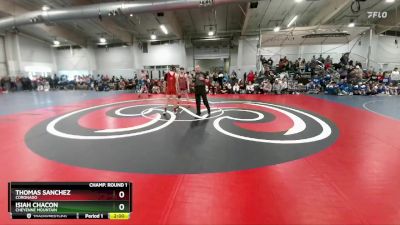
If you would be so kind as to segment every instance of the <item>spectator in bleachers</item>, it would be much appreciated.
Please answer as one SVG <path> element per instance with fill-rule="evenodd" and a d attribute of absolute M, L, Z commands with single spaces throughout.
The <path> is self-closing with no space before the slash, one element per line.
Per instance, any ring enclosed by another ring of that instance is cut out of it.
<path fill-rule="evenodd" d="M 255 75 L 253 71 L 254 70 L 250 70 L 249 74 L 247 76 L 247 81 L 246 79 L 247 83 L 254 83 L 255 79 Z"/>
<path fill-rule="evenodd" d="M 253 94 L 254 92 L 254 84 L 251 82 L 249 82 L 246 86 L 246 93 L 249 94 Z"/>
<path fill-rule="evenodd" d="M 332 65 L 332 60 L 330 56 L 329 54 L 325 60 L 324 65 L 325 63 L 325 69 L 330 69 Z"/>
<path fill-rule="evenodd" d="M 266 94 L 271 93 L 272 89 L 272 85 L 269 79 L 264 79 L 264 81 L 262 83 L 262 90 L 264 94 Z"/>
<path fill-rule="evenodd" d="M 377 74 L 377 78 L 379 83 L 382 83 L 384 78 L 384 72 L 383 74 L 382 69 L 379 69 L 379 72 Z"/>
<path fill-rule="evenodd" d="M 323 57 L 321 53 L 318 59 L 318 61 L 320 61 L 323 65 L 325 63 L 325 59 Z"/>
<path fill-rule="evenodd" d="M 233 93 L 232 86 L 230 82 L 226 82 L 225 87 L 226 85 L 227 92 L 228 94 L 232 94 Z"/>
<path fill-rule="evenodd" d="M 287 70 L 289 66 L 289 62 L 287 58 L 286 59 L 286 55 L 285 57 L 280 59 L 279 66 L 279 70 L 280 72 L 285 71 Z"/>
<path fill-rule="evenodd" d="M 313 55 L 313 56 L 310 63 L 310 67 L 312 71 L 314 71 L 317 65 L 317 60 L 315 55 Z"/>
<path fill-rule="evenodd" d="M 237 81 L 232 88 L 233 93 L 235 94 L 239 94 L 240 92 L 240 87 Z"/>
<path fill-rule="evenodd" d="M 281 94 L 282 87 L 281 82 L 279 78 L 276 78 L 273 84 L 272 85 L 272 91 L 276 94 Z"/>
<path fill-rule="evenodd" d="M 267 66 L 268 64 L 271 68 L 272 67 L 274 66 L 273 61 L 271 57 L 269 57 L 269 59 L 265 62 L 267 62 Z"/>
<path fill-rule="evenodd" d="M 281 91 L 282 93 L 286 93 L 288 89 L 288 82 L 286 77 L 285 76 L 282 80 L 281 84 L 282 88 L 281 86 Z"/>
<path fill-rule="evenodd" d="M 226 85 L 223 85 L 223 86 L 221 90 L 221 94 L 227 94 L 228 92 L 228 90 Z"/>
<path fill-rule="evenodd" d="M 223 85 L 224 75 L 222 71 L 220 71 L 217 75 L 217 79 L 220 87 L 224 86 Z"/>
<path fill-rule="evenodd" d="M 349 53 L 345 53 L 341 58 L 340 63 L 334 64 L 332 58 L 329 56 L 323 60 L 324 64 L 320 63 L 322 55 L 316 60 L 314 55 L 311 61 L 307 61 L 303 58 L 298 58 L 293 62 L 289 61 L 286 56 L 282 56 L 277 68 L 272 67 L 273 63 L 271 57 L 267 60 L 261 56 L 260 58 L 263 68 L 257 73 L 252 70 L 245 74 L 243 79 L 239 80 L 235 71 L 229 76 L 221 71 L 218 73 L 213 72 L 212 75 L 215 76 L 215 80 L 207 85 L 209 92 L 214 94 L 227 93 L 234 93 L 265 94 L 273 92 L 278 94 L 285 93 L 295 94 L 302 92 L 313 94 L 323 93 L 335 95 L 399 95 L 399 89 L 400 75 L 397 68 L 389 72 L 380 70 L 376 73 L 371 69 L 364 73 L 361 63 L 356 61 L 353 66 L 353 62 L 349 57 Z M 33 76 L 32 80 L 27 76 L 15 77 L 2 77 L 0 82 L 2 89 L 6 89 L 11 91 L 28 90 L 46 90 L 49 84 L 52 89 L 75 89 L 104 91 L 111 90 L 125 90 L 132 89 L 134 93 L 136 88 L 140 88 L 137 81 L 137 75 L 132 79 L 126 79 L 121 76 L 114 75 L 110 75 L 111 80 L 107 74 L 98 74 L 97 79 L 91 75 L 80 75 L 68 76 L 74 80 L 69 80 L 67 75 L 60 75 L 54 74 L 54 76 L 48 76 L 40 77 Z M 149 79 L 149 92 L 154 93 L 164 93 L 162 80 L 153 79 Z M 188 87 L 193 89 L 192 84 Z"/>
<path fill-rule="evenodd" d="M 392 72 L 390 76 L 391 83 L 392 83 L 397 86 L 399 84 L 400 78 L 400 71 L 399 73 L 397 66 Z"/>
<path fill-rule="evenodd" d="M 240 79 L 239 81 L 239 85 L 240 93 L 246 93 L 246 86 L 243 80 Z"/>

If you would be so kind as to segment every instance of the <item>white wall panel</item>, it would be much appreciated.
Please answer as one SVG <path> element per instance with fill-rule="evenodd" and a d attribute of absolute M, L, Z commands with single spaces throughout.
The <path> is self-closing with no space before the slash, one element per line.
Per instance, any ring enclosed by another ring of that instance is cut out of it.
<path fill-rule="evenodd" d="M 96 69 L 96 58 L 94 50 L 91 48 L 81 48 L 83 49 L 78 49 L 56 50 L 56 59 L 58 71 L 88 71 L 92 74 Z"/>
<path fill-rule="evenodd" d="M 106 74 L 122 76 L 127 77 L 133 77 L 135 68 L 134 63 L 134 56 L 132 47 L 116 47 L 114 48 L 110 48 L 107 50 L 104 48 L 95 50 L 96 61 L 97 67 L 96 73 L 101 74 Z"/>
<path fill-rule="evenodd" d="M 27 62 L 51 63 L 52 63 L 51 48 L 51 46 L 47 43 L 33 39 L 30 38 L 22 35 L 19 35 L 19 42 L 20 48 L 21 60 Z"/>
<path fill-rule="evenodd" d="M 185 46 L 183 42 L 170 44 L 154 45 L 148 45 L 148 53 L 139 53 L 140 60 L 141 65 L 145 66 L 162 65 L 170 65 L 174 64 L 179 65 L 186 66 L 186 55 Z"/>
<path fill-rule="evenodd" d="M 211 48 L 194 48 L 194 58 L 197 59 L 220 59 L 229 58 L 229 48 L 227 47 L 222 47 L 218 48 L 215 47 Z"/>

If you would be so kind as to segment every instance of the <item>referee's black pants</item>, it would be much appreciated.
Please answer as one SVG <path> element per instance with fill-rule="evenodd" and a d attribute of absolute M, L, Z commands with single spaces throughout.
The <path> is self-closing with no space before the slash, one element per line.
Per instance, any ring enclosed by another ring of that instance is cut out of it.
<path fill-rule="evenodd" d="M 207 109 L 209 114 L 210 114 L 210 107 L 208 101 L 206 92 L 205 87 L 206 86 L 195 86 L 195 97 L 196 101 L 197 115 L 199 115 L 201 114 L 200 107 L 202 98 L 203 102 Z"/>

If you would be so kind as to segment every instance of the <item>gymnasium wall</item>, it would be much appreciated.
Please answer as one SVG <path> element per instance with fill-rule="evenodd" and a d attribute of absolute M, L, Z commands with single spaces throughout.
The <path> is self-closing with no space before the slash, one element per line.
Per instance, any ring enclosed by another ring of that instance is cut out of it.
<path fill-rule="evenodd" d="M 92 48 L 83 48 L 81 49 L 76 49 L 56 50 L 56 61 L 58 68 L 58 73 L 64 74 L 68 75 L 73 73 L 78 74 L 76 73 L 83 74 L 91 74 L 97 69 L 95 54 L 95 50 Z"/>
<path fill-rule="evenodd" d="M 186 55 L 186 68 L 189 70 L 193 70 L 195 65 L 194 64 L 194 59 L 193 50 L 194 52 L 193 48 L 187 48 L 185 49 Z"/>
<path fill-rule="evenodd" d="M 218 73 L 219 71 L 218 67 L 224 69 L 225 64 L 225 60 L 223 59 L 196 59 L 195 62 L 196 65 L 200 65 L 201 69 L 205 71 L 212 71 L 216 69 L 218 69 Z"/>
<path fill-rule="evenodd" d="M 86 70 L 93 74 L 105 74 L 123 76 L 128 78 L 132 77 L 136 73 L 146 66 L 167 65 L 176 64 L 186 66 L 187 61 L 192 64 L 187 58 L 185 46 L 181 41 L 177 43 L 157 45 L 148 45 L 148 52 L 144 54 L 143 50 L 138 48 L 137 44 L 126 47 L 122 47 L 86 49 L 73 50 L 73 54 L 71 55 L 70 50 L 57 50 L 57 61 L 59 65 L 59 71 L 71 71 Z"/>
<path fill-rule="evenodd" d="M 374 42 L 373 48 L 375 53 L 373 56 L 373 60 L 381 67 L 385 70 L 389 69 L 390 70 L 395 67 L 399 67 L 400 69 L 400 49 L 398 45 L 395 45 L 395 41 L 396 39 L 395 37 L 387 36 L 378 36 L 378 40 Z M 400 41 L 400 38 L 397 38 L 398 41 Z"/>
<path fill-rule="evenodd" d="M 107 48 L 109 49 L 103 48 L 99 48 L 95 50 L 95 57 L 97 68 L 95 71 L 96 74 L 104 74 L 117 75 L 127 77 L 133 77 L 135 67 L 134 66 L 134 56 L 132 46 L 124 47 Z"/>
<path fill-rule="evenodd" d="M 45 72 L 52 73 L 57 71 L 57 65 L 55 61 L 54 49 L 47 43 L 43 41 L 36 39 L 26 35 L 18 35 L 19 48 L 17 48 L 20 52 L 20 63 L 19 68 L 22 73 L 25 74 L 29 72 Z"/>
<path fill-rule="evenodd" d="M 177 64 L 193 70 L 194 57 L 202 57 L 207 53 L 202 50 L 195 51 L 191 48 L 186 48 L 182 41 L 169 44 L 157 45 L 148 45 L 148 53 L 144 53 L 137 44 L 127 47 L 119 47 L 106 49 L 92 48 L 57 50 L 51 47 L 50 44 L 22 34 L 8 34 L 0 39 L 0 76 L 7 74 L 14 76 L 28 73 L 27 69 L 36 69 L 49 71 L 49 73 L 102 74 L 121 75 L 129 78 L 146 66 Z M 337 62 L 343 53 L 351 51 L 351 58 L 361 62 L 365 65 L 368 53 L 369 33 L 361 37 L 344 44 L 288 46 L 262 48 L 261 53 L 267 57 L 271 56 L 276 63 L 281 56 L 287 56 L 291 61 L 299 57 L 309 59 L 314 55 L 318 57 L 321 52 L 325 58 L 329 54 Z M 395 44 L 396 37 L 373 35 L 371 43 L 371 60 L 370 65 L 377 69 L 391 70 L 395 67 L 400 67 L 400 50 Z M 238 43 L 238 47 L 229 50 L 228 56 L 230 60 L 230 73 L 233 69 L 240 75 L 256 68 L 257 58 L 257 38 L 241 38 Z"/>
<path fill-rule="evenodd" d="M 185 46 L 183 42 L 179 42 L 177 43 L 157 45 L 148 45 L 148 53 L 142 53 L 140 56 L 140 63 L 142 66 L 163 65 L 169 65 L 173 64 L 186 66 L 186 51 Z"/>

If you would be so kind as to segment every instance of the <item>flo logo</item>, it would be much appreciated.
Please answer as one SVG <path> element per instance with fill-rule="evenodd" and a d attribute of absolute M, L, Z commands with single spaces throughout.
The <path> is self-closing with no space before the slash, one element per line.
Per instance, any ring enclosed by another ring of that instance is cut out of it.
<path fill-rule="evenodd" d="M 385 11 L 381 12 L 367 12 L 368 18 L 374 19 L 376 18 L 383 19 L 388 17 L 388 13 Z"/>
<path fill-rule="evenodd" d="M 131 100 L 92 106 L 74 111 L 43 121 L 28 132 L 25 141 L 31 150 L 49 159 L 78 166 L 115 171 L 166 174 L 176 174 L 222 172 L 254 168 L 281 163 L 305 157 L 325 149 L 335 142 L 338 132 L 334 124 L 325 118 L 308 111 L 279 104 L 259 101 L 246 101 L 225 99 L 212 102 L 211 117 L 197 116 L 194 112 L 194 102 L 189 102 L 190 108 L 181 107 L 176 115 L 170 110 L 163 116 L 165 99 L 148 99 L 146 100 Z M 202 115 L 206 114 L 205 108 Z"/>

